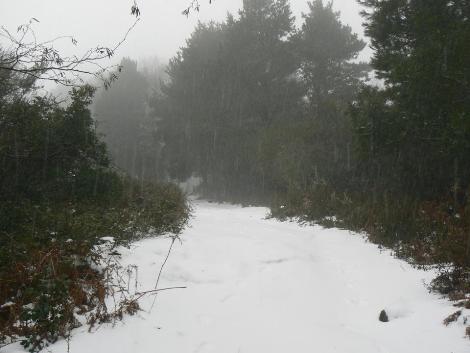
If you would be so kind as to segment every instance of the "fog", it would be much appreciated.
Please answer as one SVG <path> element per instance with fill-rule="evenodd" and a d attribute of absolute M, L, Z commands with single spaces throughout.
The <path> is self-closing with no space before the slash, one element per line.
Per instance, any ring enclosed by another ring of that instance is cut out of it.
<path fill-rule="evenodd" d="M 42 1 L 28 0 L 18 0 L 13 3 L 3 0 L 0 3 L 0 23 L 10 31 L 15 31 L 18 25 L 28 22 L 33 17 L 41 21 L 33 26 L 39 40 L 46 40 L 61 36 L 74 36 L 78 41 L 78 48 L 72 48 L 69 39 L 55 44 L 64 52 L 70 54 L 99 45 L 111 47 L 122 39 L 135 20 L 130 14 L 132 0 L 102 0 L 98 1 L 86 0 L 79 1 L 49 0 Z M 126 56 L 141 59 L 157 56 L 164 60 L 170 59 L 185 42 L 186 38 L 190 35 L 198 21 L 222 21 L 228 12 L 237 13 L 242 4 L 242 0 L 217 0 L 212 2 L 201 0 L 201 8 L 199 13 L 193 11 L 188 18 L 181 13 L 190 0 L 141 0 L 137 2 L 142 14 L 140 19 L 116 54 L 117 59 Z M 361 7 L 353 0 L 337 0 L 332 4 L 336 10 L 341 12 L 341 20 L 352 27 L 353 31 L 362 35 L 362 20 L 359 14 Z M 301 20 L 301 13 L 307 10 L 307 0 L 291 0 L 292 10 L 299 24 Z M 370 52 L 366 49 L 360 58 L 367 58 Z"/>
<path fill-rule="evenodd" d="M 470 305 L 470 0 L 436 1 L 363 0 L 369 14 L 363 20 L 357 0 L 147 0 L 0 0 L 0 349 L 1 353 L 87 351 L 104 353 L 169 351 L 265 352 L 297 351 L 344 352 L 469 352 Z M 405 302 L 388 295 L 402 287 L 413 288 Z M 433 268 L 422 282 L 422 273 L 411 273 L 411 267 Z M 410 261 L 410 276 L 403 277 L 404 261 Z M 432 330 L 422 326 L 424 317 Z M 441 294 L 451 299 L 446 306 Z"/>

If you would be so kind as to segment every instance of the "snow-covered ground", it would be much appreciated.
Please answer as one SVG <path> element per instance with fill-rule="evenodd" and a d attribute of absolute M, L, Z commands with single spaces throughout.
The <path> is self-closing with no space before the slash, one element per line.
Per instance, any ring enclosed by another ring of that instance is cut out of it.
<path fill-rule="evenodd" d="M 176 242 L 160 281 L 159 287 L 184 286 L 188 288 L 160 292 L 151 311 L 153 297 L 144 298 L 140 304 L 144 310 L 113 327 L 105 325 L 89 334 L 85 326 L 75 331 L 68 350 L 73 353 L 99 352 L 104 353 L 153 353 L 157 352 L 174 353 L 287 353 L 337 352 L 342 353 L 451 353 L 470 352 L 470 340 L 465 338 L 462 320 L 445 327 L 441 320 L 456 310 L 450 302 L 428 292 L 423 283 L 430 281 L 432 274 L 414 269 L 364 240 L 361 236 L 342 230 L 307 227 L 265 219 L 267 209 L 251 208 L 196 202 L 191 226 L 182 234 L 182 244 Z M 138 280 L 140 291 L 153 289 L 157 274 L 171 242 L 168 238 L 142 240 L 124 252 L 123 263 L 139 265 Z M 48 348 L 52 353 L 67 352 L 67 343 L 62 341 Z M 384 308 L 392 319 L 387 323 L 380 322 L 377 317 Z M 18 345 L 5 348 L 8 353 L 21 351 Z"/>

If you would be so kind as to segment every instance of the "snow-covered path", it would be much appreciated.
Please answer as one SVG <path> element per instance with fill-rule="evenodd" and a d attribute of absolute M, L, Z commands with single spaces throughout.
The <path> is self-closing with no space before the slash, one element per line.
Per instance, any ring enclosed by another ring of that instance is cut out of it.
<path fill-rule="evenodd" d="M 393 258 L 388 252 L 380 252 L 376 246 L 365 242 L 362 237 L 338 229 L 327 230 L 317 227 L 302 227 L 294 223 L 285 223 L 264 219 L 268 211 L 263 208 L 246 208 L 197 202 L 191 226 L 182 235 L 183 244 L 176 242 L 162 277 L 160 287 L 185 286 L 189 288 L 161 292 L 152 311 L 148 312 L 153 299 L 149 297 L 142 301 L 143 311 L 133 317 L 128 317 L 114 328 L 103 326 L 90 335 L 84 327 L 75 331 L 69 351 L 75 353 L 93 352 L 108 353 L 128 352 L 145 353 L 155 352 L 176 353 L 244 353 L 329 352 L 386 353 L 451 353 L 470 352 L 470 340 L 464 338 L 464 328 L 460 322 L 444 327 L 441 320 L 455 310 L 449 302 L 429 293 L 422 283 L 430 280 L 431 274 L 413 269 L 404 262 Z M 156 276 L 170 244 L 170 239 L 159 238 L 141 241 L 125 252 L 123 262 L 139 265 L 139 285 L 141 290 L 152 289 Z M 378 322 L 379 312 L 385 308 L 392 320 L 387 323 Z M 57 353 L 67 351 L 65 342 L 59 342 L 48 349 Z"/>

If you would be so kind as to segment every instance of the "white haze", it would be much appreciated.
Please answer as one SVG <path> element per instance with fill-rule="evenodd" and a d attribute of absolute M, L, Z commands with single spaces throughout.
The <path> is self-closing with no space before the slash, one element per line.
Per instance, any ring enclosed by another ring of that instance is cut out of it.
<path fill-rule="evenodd" d="M 0 0 L 0 24 L 14 33 L 18 25 L 28 22 L 33 17 L 41 21 L 33 25 L 39 40 L 46 40 L 61 36 L 73 35 L 79 42 L 78 48 L 73 48 L 68 38 L 56 43 L 58 48 L 67 54 L 78 54 L 87 49 L 99 45 L 112 47 L 121 40 L 135 20 L 130 14 L 130 8 L 133 0 L 19 0 L 12 1 Z M 126 56 L 138 59 L 157 57 L 163 60 L 171 58 L 184 43 L 193 30 L 198 21 L 206 22 L 211 20 L 222 21 L 228 12 L 236 14 L 242 4 L 242 0 L 213 0 L 210 6 L 208 0 L 200 0 L 201 8 L 199 13 L 193 12 L 188 18 L 180 13 L 191 0 L 137 0 L 142 16 L 116 54 L 116 59 Z M 361 7 L 353 0 L 335 0 L 332 6 L 341 13 L 342 22 L 350 25 L 356 33 L 363 37 L 362 20 L 359 14 Z M 301 12 L 307 12 L 307 0 L 291 0 L 291 5 L 298 24 L 301 24 Z M 368 59 L 370 51 L 366 49 L 360 58 Z"/>

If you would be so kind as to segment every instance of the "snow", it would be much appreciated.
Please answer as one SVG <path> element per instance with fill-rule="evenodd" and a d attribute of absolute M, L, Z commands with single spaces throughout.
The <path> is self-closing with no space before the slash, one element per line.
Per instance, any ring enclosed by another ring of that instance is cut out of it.
<path fill-rule="evenodd" d="M 266 219 L 267 209 L 196 202 L 191 226 L 181 236 L 182 243 L 175 242 L 158 287 L 186 286 L 187 288 L 160 292 L 152 309 L 153 296 L 145 297 L 141 303 L 143 311 L 115 325 L 103 325 L 89 334 L 85 326 L 74 331 L 69 350 L 73 353 L 89 352 L 112 353 L 128 352 L 209 353 L 284 353 L 288 352 L 353 353 L 451 353 L 470 352 L 470 340 L 464 338 L 464 327 L 462 319 L 445 327 L 442 320 L 456 310 L 449 301 L 429 293 L 423 282 L 431 281 L 432 273 L 415 269 L 368 242 L 360 235 L 337 229 L 324 229 L 318 226 L 300 226 L 295 223 Z M 138 265 L 138 291 L 152 290 L 172 239 L 161 237 L 138 242 L 130 249 L 122 250 L 124 265 Z M 61 341 L 47 348 L 54 353 L 67 352 L 67 342 Z M 386 310 L 391 322 L 379 322 L 378 317 L 382 309 Z M 6 353 L 23 352 L 18 344 L 4 348 Z M 470 315 L 467 309 L 462 316 Z"/>
<path fill-rule="evenodd" d="M 9 301 L 5 303 L 1 305 L 0 304 L 0 309 L 6 308 L 12 306 L 16 305 L 15 304 L 14 302 Z"/>

